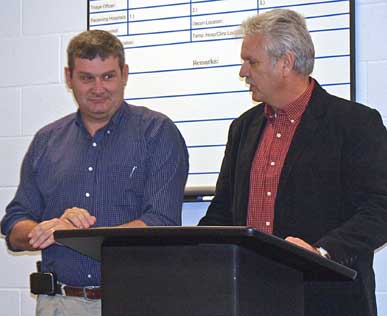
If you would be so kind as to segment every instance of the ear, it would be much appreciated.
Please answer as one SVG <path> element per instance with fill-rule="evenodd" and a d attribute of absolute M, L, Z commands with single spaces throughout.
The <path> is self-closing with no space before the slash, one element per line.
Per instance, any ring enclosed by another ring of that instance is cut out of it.
<path fill-rule="evenodd" d="M 65 75 L 66 83 L 69 89 L 72 89 L 72 76 L 71 71 L 69 67 L 65 67 L 64 70 Z"/>
<path fill-rule="evenodd" d="M 124 85 L 128 84 L 127 83 L 128 77 L 128 70 L 129 72 L 128 66 L 129 65 L 125 64 L 122 70 L 122 76 Z"/>
<path fill-rule="evenodd" d="M 294 53 L 290 52 L 286 52 L 281 58 L 282 62 L 282 72 L 284 76 L 288 76 L 292 71 L 294 67 L 295 59 Z"/>

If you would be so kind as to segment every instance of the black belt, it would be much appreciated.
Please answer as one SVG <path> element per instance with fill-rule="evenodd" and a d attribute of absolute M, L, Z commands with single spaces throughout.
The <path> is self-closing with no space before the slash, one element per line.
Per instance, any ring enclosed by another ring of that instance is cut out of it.
<path fill-rule="evenodd" d="M 97 300 L 101 299 L 102 294 L 101 287 L 74 287 L 58 283 L 57 284 L 55 294 L 63 295 L 64 296 L 81 297 L 92 300 Z"/>

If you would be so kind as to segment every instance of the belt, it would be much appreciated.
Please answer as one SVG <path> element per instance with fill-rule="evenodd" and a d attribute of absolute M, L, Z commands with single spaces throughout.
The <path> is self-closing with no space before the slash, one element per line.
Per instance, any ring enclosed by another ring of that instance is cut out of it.
<path fill-rule="evenodd" d="M 64 296 L 81 297 L 92 300 L 97 300 L 101 299 L 102 294 L 101 296 L 102 290 L 101 292 L 101 287 L 90 286 L 88 287 L 74 287 L 59 283 L 57 283 L 55 294 L 63 295 Z"/>

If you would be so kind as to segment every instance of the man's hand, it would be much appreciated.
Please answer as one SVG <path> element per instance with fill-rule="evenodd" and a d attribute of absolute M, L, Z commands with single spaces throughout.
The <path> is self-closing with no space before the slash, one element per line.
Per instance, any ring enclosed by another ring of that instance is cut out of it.
<path fill-rule="evenodd" d="M 56 230 L 64 230 L 75 229 L 77 228 L 68 221 L 60 218 L 55 218 L 50 220 L 44 221 L 38 224 L 32 229 L 28 235 L 29 240 L 29 244 L 35 249 L 43 249 L 55 243 L 54 239 L 53 234 Z"/>
<path fill-rule="evenodd" d="M 289 236 L 285 238 L 285 240 L 298 246 L 315 253 L 318 254 L 320 253 L 313 247 L 313 246 L 301 239 L 296 237 Z"/>
<path fill-rule="evenodd" d="M 74 208 L 66 209 L 64 213 L 60 218 L 61 219 L 67 221 L 77 228 L 82 229 L 86 228 L 90 228 L 92 226 L 96 223 L 96 217 L 91 215 L 87 210 L 81 208 L 73 207 Z"/>
<path fill-rule="evenodd" d="M 73 207 L 75 208 L 67 209 L 60 218 L 56 218 L 38 223 L 32 220 L 23 220 L 16 223 L 9 234 L 9 242 L 15 249 L 33 251 L 43 249 L 55 243 L 53 236 L 54 231 L 61 230 L 88 228 L 96 223 L 96 218 L 90 214 L 87 210 Z"/>

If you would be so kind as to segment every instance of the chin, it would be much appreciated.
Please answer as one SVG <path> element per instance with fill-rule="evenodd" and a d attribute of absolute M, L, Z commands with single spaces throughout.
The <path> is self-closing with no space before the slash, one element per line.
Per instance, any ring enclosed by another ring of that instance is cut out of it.
<path fill-rule="evenodd" d="M 102 107 L 106 107 L 108 106 L 108 102 L 105 100 L 103 101 L 94 101 L 90 102 L 91 106 L 94 107 L 98 107 L 96 108 Z"/>
<path fill-rule="evenodd" d="M 254 93 L 252 95 L 252 100 L 256 102 L 263 102 L 261 97 L 258 95 Z"/>

